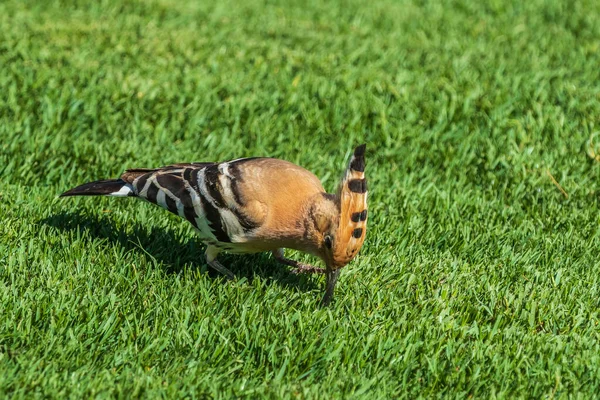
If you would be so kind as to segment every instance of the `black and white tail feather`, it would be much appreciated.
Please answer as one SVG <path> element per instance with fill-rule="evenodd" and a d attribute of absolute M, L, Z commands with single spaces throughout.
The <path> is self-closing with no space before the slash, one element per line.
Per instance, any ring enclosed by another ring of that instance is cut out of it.
<path fill-rule="evenodd" d="M 129 184 L 121 179 L 115 179 L 111 180 L 102 180 L 86 183 L 70 190 L 60 195 L 60 197 L 75 196 L 98 196 L 102 195 L 120 197 L 135 196 L 132 185 Z"/>

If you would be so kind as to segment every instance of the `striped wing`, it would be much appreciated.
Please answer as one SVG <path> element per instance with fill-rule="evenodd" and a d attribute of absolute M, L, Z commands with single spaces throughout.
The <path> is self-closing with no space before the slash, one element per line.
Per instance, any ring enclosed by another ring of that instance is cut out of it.
<path fill-rule="evenodd" d="M 120 178 L 131 185 L 134 195 L 158 205 L 187 220 L 198 230 L 202 238 L 210 244 L 221 243 L 242 243 L 260 225 L 245 214 L 243 208 L 244 202 L 238 186 L 243 180 L 239 165 L 245 160 L 237 160 L 232 162 L 177 164 L 153 170 L 136 169 L 126 171 Z"/>

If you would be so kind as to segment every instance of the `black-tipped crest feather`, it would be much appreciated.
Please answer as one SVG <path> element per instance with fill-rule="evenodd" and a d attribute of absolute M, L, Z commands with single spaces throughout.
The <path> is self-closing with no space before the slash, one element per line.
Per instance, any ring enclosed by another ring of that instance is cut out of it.
<path fill-rule="evenodd" d="M 350 168 L 355 171 L 364 172 L 365 168 L 365 158 L 364 156 L 366 148 L 366 144 L 362 144 L 356 148 L 350 164 Z"/>

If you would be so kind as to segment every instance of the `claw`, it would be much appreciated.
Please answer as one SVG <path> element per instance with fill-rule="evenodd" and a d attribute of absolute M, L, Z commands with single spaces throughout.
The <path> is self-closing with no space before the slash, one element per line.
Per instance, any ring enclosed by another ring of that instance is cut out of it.
<path fill-rule="evenodd" d="M 212 260 L 214 261 L 209 262 L 208 265 L 222 274 L 228 279 L 231 280 L 235 279 L 235 275 L 228 269 L 221 264 L 216 260 Z"/>

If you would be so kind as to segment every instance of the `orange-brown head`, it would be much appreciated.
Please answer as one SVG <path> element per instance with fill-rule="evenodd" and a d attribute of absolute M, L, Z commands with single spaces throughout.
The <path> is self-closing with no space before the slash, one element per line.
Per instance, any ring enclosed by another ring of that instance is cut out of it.
<path fill-rule="evenodd" d="M 340 269 L 350 262 L 358 253 L 363 244 L 366 234 L 367 212 L 367 183 L 364 175 L 365 165 L 365 153 L 366 145 L 362 144 L 356 148 L 336 194 L 315 203 L 313 210 L 313 216 L 317 230 L 321 237 L 320 256 L 325 261 L 327 273 L 327 284 L 326 295 L 322 302 L 327 303 L 331 300 L 334 288 Z"/>

